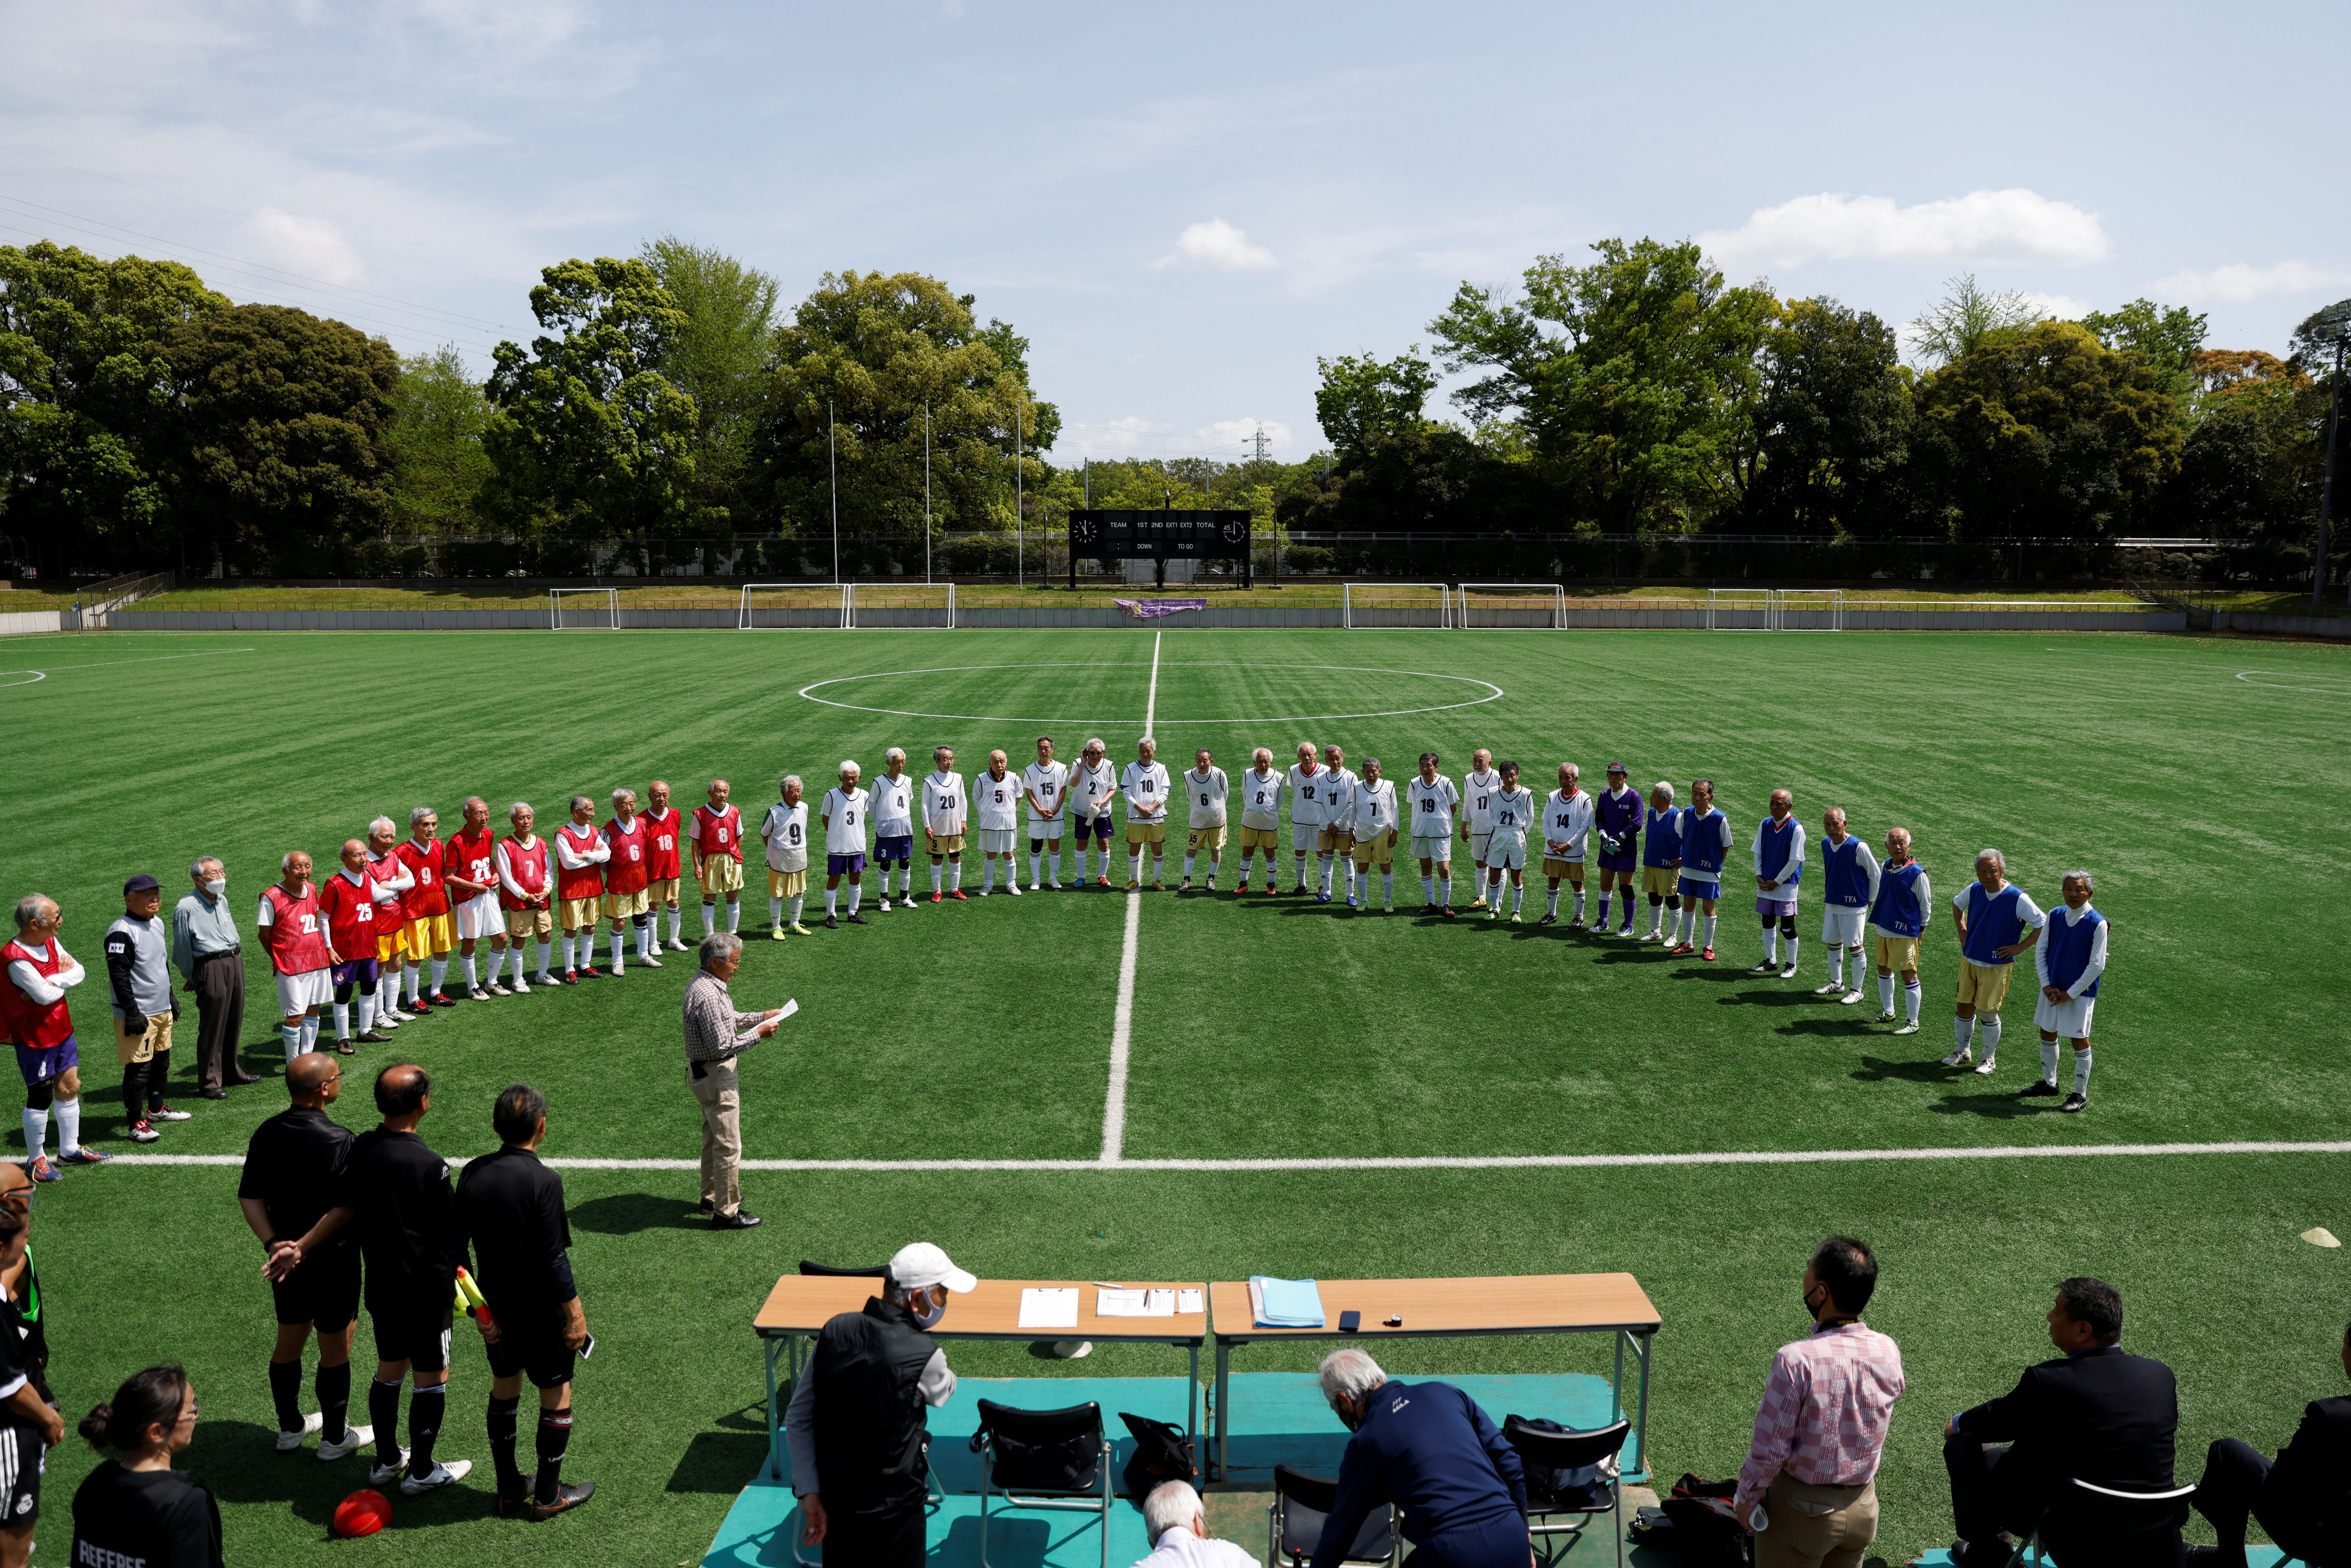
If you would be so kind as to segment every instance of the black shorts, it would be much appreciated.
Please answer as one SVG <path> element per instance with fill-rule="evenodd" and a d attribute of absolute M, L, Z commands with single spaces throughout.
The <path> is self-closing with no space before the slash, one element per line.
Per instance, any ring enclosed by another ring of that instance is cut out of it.
<path fill-rule="evenodd" d="M 26 1426 L 14 1425 L 0 1427 L 0 1521 L 11 1527 L 29 1526 L 38 1519 L 40 1483 L 45 1466 L 47 1446 L 39 1433 Z"/>
<path fill-rule="evenodd" d="M 331 1245 L 308 1256 L 287 1279 L 271 1284 L 277 1322 L 282 1325 L 310 1323 L 320 1333 L 338 1333 L 350 1325 L 357 1312 L 360 1291 L 360 1261 L 356 1247 Z"/>
<path fill-rule="evenodd" d="M 418 1373 L 445 1369 L 449 1364 L 450 1338 L 454 1316 L 454 1293 L 423 1297 L 411 1292 L 393 1292 L 380 1300 L 371 1289 L 368 1304 L 378 1359 L 381 1362 L 407 1362 Z"/>
<path fill-rule="evenodd" d="M 496 1316 L 502 1333 L 498 1341 L 485 1347 L 493 1376 L 500 1379 L 519 1375 L 524 1377 L 540 1390 L 557 1387 L 572 1381 L 575 1353 L 565 1343 L 560 1316 L 552 1312 L 511 1321 L 507 1315 Z"/>

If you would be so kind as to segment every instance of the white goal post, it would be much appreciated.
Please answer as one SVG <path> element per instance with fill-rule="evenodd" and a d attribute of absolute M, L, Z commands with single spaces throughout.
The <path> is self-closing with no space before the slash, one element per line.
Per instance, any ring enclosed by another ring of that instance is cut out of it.
<path fill-rule="evenodd" d="M 1707 628 L 1710 630 L 1844 631 L 1844 595 L 1842 590 L 1709 589 L 1707 602 Z"/>
<path fill-rule="evenodd" d="M 1564 585 L 1554 583 L 1462 583 L 1456 588 L 1455 623 L 1463 629 L 1562 629 L 1567 625 Z"/>
<path fill-rule="evenodd" d="M 877 582 L 846 584 L 845 624 L 852 628 L 879 628 L 953 629 L 956 624 L 956 586 L 951 582 L 938 584 Z"/>
<path fill-rule="evenodd" d="M 1775 590 L 1708 589 L 1706 610 L 1706 630 L 1772 630 Z"/>
<path fill-rule="evenodd" d="M 1448 629 L 1452 624 L 1450 591 L 1443 582 L 1361 582 L 1343 581 L 1343 627 L 1350 629 L 1376 628 L 1411 628 Z"/>
<path fill-rule="evenodd" d="M 1778 590 L 1775 630 L 1806 632 L 1842 632 L 1844 628 L 1843 590 Z"/>
<path fill-rule="evenodd" d="M 549 589 L 549 630 L 556 631 L 569 629 L 619 629 L 617 590 L 612 588 Z M 564 603 L 567 598 L 577 600 L 584 596 L 592 596 L 601 600 L 601 604 Z"/>
<path fill-rule="evenodd" d="M 850 588 L 840 583 L 749 583 L 741 589 L 738 609 L 738 630 L 810 629 L 846 629 L 850 624 Z"/>

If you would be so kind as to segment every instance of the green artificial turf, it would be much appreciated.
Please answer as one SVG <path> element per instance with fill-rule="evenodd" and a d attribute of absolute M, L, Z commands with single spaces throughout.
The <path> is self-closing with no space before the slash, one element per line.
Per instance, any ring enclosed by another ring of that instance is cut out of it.
<path fill-rule="evenodd" d="M 1815 889 L 1804 897 L 1802 979 L 1754 977 L 1756 917 L 1733 894 L 1712 967 L 1563 931 L 1503 924 L 1343 914 L 1299 900 L 1144 896 L 1123 1149 L 1133 1158 L 1602 1154 L 2339 1139 L 2346 1100 L 2342 774 L 2351 654 L 2322 646 L 2085 635 L 1184 632 L 1135 632 L 98 635 L 11 642 L 0 682 L 19 806 L 0 833 L 8 897 L 38 888 L 65 906 L 68 948 L 93 962 L 124 875 L 152 870 L 176 894 L 195 853 L 225 859 L 240 922 L 287 848 L 320 859 L 376 813 L 528 798 L 549 826 L 568 796 L 668 777 L 687 807 L 716 771 L 754 822 L 786 769 L 821 790 L 840 759 L 953 744 L 967 773 L 1050 732 L 1067 758 L 1092 734 L 1126 759 L 1148 706 L 1171 774 L 1204 744 L 1236 775 L 1252 747 L 1334 740 L 1401 779 L 1427 748 L 1458 778 L 1478 744 L 1521 760 L 1540 790 L 1559 761 L 1630 763 L 1636 783 L 1712 776 L 1744 843 L 1771 787 L 1790 787 L 1808 824 L 1837 803 L 1868 838 L 1907 825 L 1944 900 L 1989 843 L 2044 905 L 2066 867 L 2091 866 L 2116 932 L 2089 1114 L 2067 1118 L 2011 1101 L 2033 1064 L 2029 994 L 2020 986 L 1997 1078 L 1944 1072 L 1955 950 L 1947 920 L 1928 942 L 1926 1030 L 1903 1040 L 1808 993 L 1823 977 Z M 861 1263 L 925 1235 L 984 1274 L 1082 1278 L 1633 1270 L 1662 1311 L 1651 1444 L 1661 1475 L 1735 1469 L 1771 1348 L 1802 1326 L 1794 1278 L 1821 1233 L 1853 1229 L 1879 1246 L 1886 1274 L 1872 1321 L 1902 1341 L 1911 1375 L 1881 1481 L 1889 1562 L 1949 1539 L 1935 1427 L 2039 1356 L 2050 1285 L 2074 1271 L 2115 1279 L 2130 1306 L 2129 1344 L 2181 1370 L 2183 1479 L 2216 1435 L 2282 1442 L 2305 1399 L 2336 1390 L 2344 1258 L 2294 1239 L 2314 1224 L 2347 1229 L 2340 1156 L 2209 1155 L 1761 1166 L 1330 1171 L 752 1172 L 746 1187 L 763 1230 L 716 1237 L 689 1222 L 691 1172 L 572 1170 L 566 1180 L 597 1357 L 581 1377 L 572 1473 L 603 1486 L 590 1513 L 538 1529 L 484 1517 L 485 1483 L 413 1505 L 366 1551 L 387 1562 L 695 1562 L 761 1450 L 758 1355 L 747 1324 L 767 1286 L 802 1256 Z M 1099 1152 L 1125 897 L 1066 894 L 872 915 L 872 926 L 771 944 L 755 868 L 738 996 L 804 1011 L 745 1061 L 746 1153 L 755 1158 L 1092 1158 Z M 35 1243 L 52 1300 L 57 1388 L 71 1417 L 149 1359 L 185 1357 L 206 1405 L 192 1469 L 222 1494 L 234 1561 L 324 1562 L 324 1518 L 358 1470 L 268 1452 L 268 1303 L 225 1168 L 123 1166 L 42 1190 Z M 365 1078 L 392 1059 L 423 1061 L 439 1084 L 426 1134 L 451 1155 L 486 1150 L 488 1099 L 517 1077 L 549 1092 L 556 1157 L 692 1157 L 697 1121 L 678 1066 L 676 1009 L 690 955 L 653 975 L 458 1008 L 354 1059 L 343 1120 L 369 1126 Z M 1599 1341 L 1415 1342 L 1382 1351 L 1398 1373 L 1606 1369 Z M 201 1103 L 183 1049 L 162 1153 L 232 1155 L 283 1096 L 274 1082 Z M 461 1347 L 444 1454 L 481 1459 L 482 1360 Z M 90 1459 L 72 1447 L 52 1457 L 40 1563 L 62 1556 L 68 1498 Z M 85 1067 L 90 1141 L 127 1151 L 102 1047 Z M 266 968 L 250 968 L 246 1061 L 276 1059 Z M 1015 1346 L 955 1346 L 967 1373 L 1052 1375 Z M 1103 1347 L 1086 1374 L 1175 1370 L 1171 1353 Z M 1248 1350 L 1243 1370 L 1305 1368 L 1310 1349 Z M 104 1038 L 102 980 L 76 993 L 85 1035 Z"/>

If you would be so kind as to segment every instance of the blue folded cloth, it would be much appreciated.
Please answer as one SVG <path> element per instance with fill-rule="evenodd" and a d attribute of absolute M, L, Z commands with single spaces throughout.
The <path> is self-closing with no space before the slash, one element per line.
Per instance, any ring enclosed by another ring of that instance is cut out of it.
<path fill-rule="evenodd" d="M 1311 1279 L 1292 1281 L 1253 1275 L 1249 1281 L 1256 1309 L 1256 1327 L 1323 1327 L 1326 1320 L 1316 1281 Z"/>

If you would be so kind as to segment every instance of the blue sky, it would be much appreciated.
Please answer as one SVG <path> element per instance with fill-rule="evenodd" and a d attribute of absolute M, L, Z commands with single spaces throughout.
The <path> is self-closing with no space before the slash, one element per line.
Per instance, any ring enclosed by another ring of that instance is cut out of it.
<path fill-rule="evenodd" d="M 2074 312 L 2145 295 L 2210 312 L 2213 345 L 2278 350 L 2304 314 L 2351 291 L 2351 206 L 2326 69 L 2351 41 L 2351 6 L 2166 6 L 1001 5 L 980 0 L 839 5 L 617 5 L 585 0 L 414 0 L 402 4 L 0 1 L 0 244 L 46 236 L 101 252 L 179 256 L 232 298 L 291 302 L 381 332 L 404 351 L 451 340 L 480 368 L 496 340 L 529 334 L 527 292 L 539 267 L 572 256 L 626 254 L 664 231 L 725 248 L 777 275 L 792 300 L 830 269 L 915 269 L 941 277 L 1032 338 L 1034 382 L 1068 422 L 1057 455 L 1238 454 L 1260 423 L 1280 457 L 1315 450 L 1316 356 L 1406 349 L 1463 279 L 1508 285 L 1533 257 L 1613 235 L 1699 236 L 1732 275 L 1909 319 L 1962 270 Z"/>

